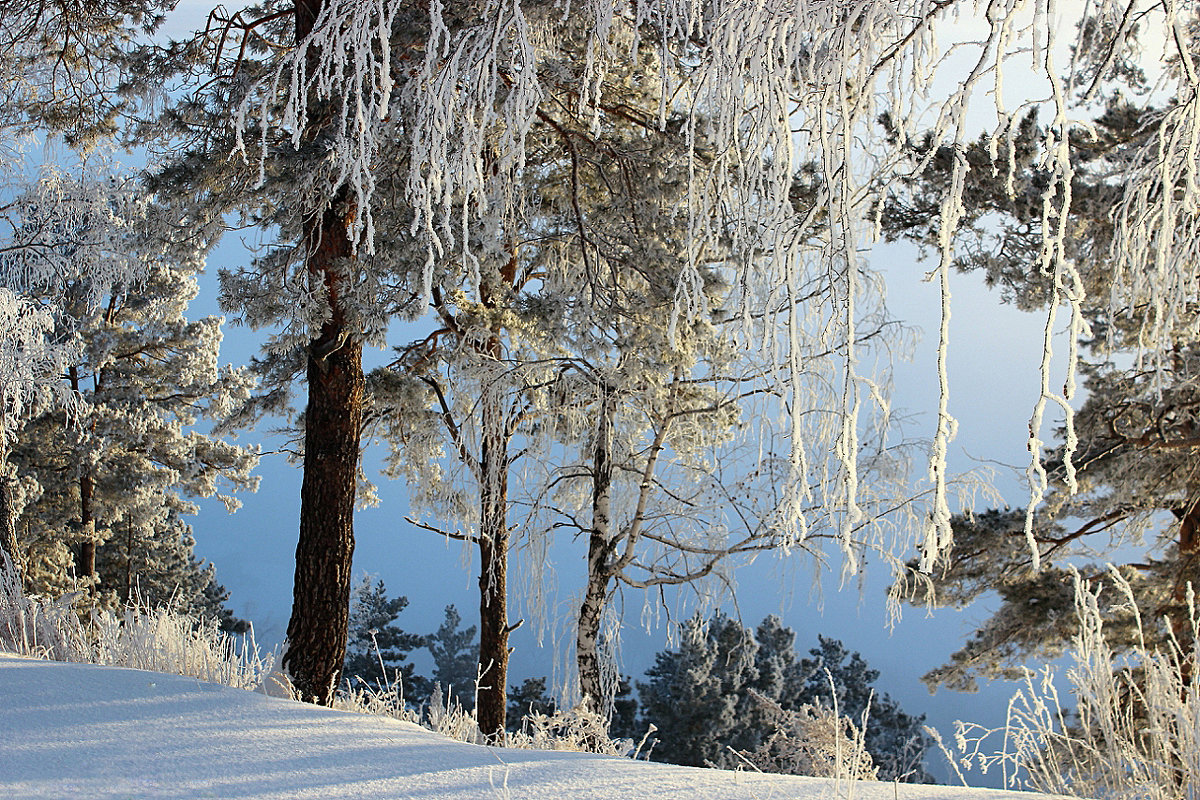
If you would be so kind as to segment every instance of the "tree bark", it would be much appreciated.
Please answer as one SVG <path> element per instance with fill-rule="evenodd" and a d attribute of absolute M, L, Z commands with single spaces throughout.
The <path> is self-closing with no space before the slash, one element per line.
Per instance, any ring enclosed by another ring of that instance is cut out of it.
<path fill-rule="evenodd" d="M 506 578 L 510 530 L 507 521 L 507 435 L 501 398 L 492 388 L 485 386 L 482 399 L 482 417 L 483 437 L 480 462 L 481 512 L 479 541 L 480 561 L 480 646 L 476 712 L 479 730 L 492 743 L 503 743 L 506 729 L 507 674 L 510 651 L 508 640 L 512 627 L 508 624 Z"/>
<path fill-rule="evenodd" d="M 14 469 L 8 460 L 7 448 L 0 447 L 0 548 L 11 562 L 18 583 L 23 579 L 23 569 L 16 537 L 16 498 Z"/>
<path fill-rule="evenodd" d="M 76 576 L 86 584 L 90 595 L 95 596 L 98 591 L 96 576 L 96 536 L 94 510 L 94 494 L 95 482 L 89 463 L 84 463 L 79 479 L 79 511 L 80 515 L 79 528 L 82 539 L 76 555 Z M 73 366 L 68 369 L 68 377 L 72 390 L 77 396 L 80 392 L 80 382 L 77 367 Z"/>
<path fill-rule="evenodd" d="M 339 296 L 340 280 L 337 262 L 352 255 L 347 233 L 346 212 L 333 205 L 310 230 L 308 263 L 311 276 L 325 283 L 332 315 L 322 328 L 320 336 L 309 344 L 307 375 L 308 399 L 305 415 L 305 437 L 299 539 L 297 547 L 292 609 L 283 664 L 303 700 L 329 706 L 341 674 L 347 638 L 352 558 L 354 547 L 353 517 L 363 415 L 365 380 L 361 364 L 362 341 L 348 326 Z"/>
<path fill-rule="evenodd" d="M 292 610 L 282 664 L 302 700 L 330 706 L 340 677 L 346 648 L 354 541 L 353 518 L 363 416 L 365 383 L 361 359 L 362 339 L 348 320 L 344 304 L 345 263 L 355 255 L 347 230 L 356 212 L 348 192 L 341 189 L 325 209 L 305 222 L 306 263 L 311 282 L 325 287 L 331 316 L 308 347 L 307 380 L 308 398 L 305 415 L 305 441 L 299 534 L 296 556 Z M 297 43 L 310 33 L 324 0 L 296 0 L 295 33 Z M 310 118 L 310 135 L 319 129 L 320 121 Z"/>
<path fill-rule="evenodd" d="M 361 342 L 345 335 L 344 322 L 337 313 L 323 328 L 321 336 L 310 344 L 308 360 L 308 400 L 305 416 L 305 439 L 299 536 L 296 557 L 292 613 L 288 628 L 284 667 L 304 700 L 330 706 L 340 676 L 346 646 L 354 539 L 353 520 L 365 384 L 361 363 Z M 337 229 L 326 229 L 326 236 L 337 235 Z"/>
<path fill-rule="evenodd" d="M 1192 628 L 1187 605 L 1187 590 L 1191 576 L 1195 571 L 1195 564 L 1200 555 L 1200 497 L 1192 500 L 1179 516 L 1180 520 L 1178 550 L 1179 563 L 1173 593 L 1175 609 L 1171 616 L 1172 631 L 1185 652 L 1190 652 L 1193 643 Z M 1190 661 L 1184 664 L 1184 679 L 1190 681 L 1193 667 Z"/>
<path fill-rule="evenodd" d="M 80 496 L 80 532 L 84 538 L 81 542 L 76 565 L 77 577 L 85 580 L 90 595 L 95 596 L 98 590 L 96 575 L 96 555 L 95 522 L 93 510 L 94 481 L 89 467 L 85 466 L 79 482 Z"/>
<path fill-rule="evenodd" d="M 600 627 L 604 610 L 607 604 L 612 573 L 610 565 L 614 543 L 611 527 L 611 488 L 613 473 L 612 450 L 614 409 L 612 391 L 605 384 L 601 389 L 592 471 L 593 485 L 592 519 L 587 560 L 587 583 L 577 625 L 576 655 L 582 700 L 591 711 L 600 712 L 605 701 L 599 650 Z"/>

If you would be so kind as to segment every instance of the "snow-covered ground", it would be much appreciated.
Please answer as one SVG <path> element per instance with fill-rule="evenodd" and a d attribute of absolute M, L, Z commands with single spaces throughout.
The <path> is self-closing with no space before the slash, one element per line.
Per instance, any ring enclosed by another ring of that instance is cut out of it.
<path fill-rule="evenodd" d="M 991 790 L 862 783 L 847 785 L 821 779 L 686 768 L 585 754 L 488 748 L 454 742 L 409 723 L 325 709 L 178 676 L 120 668 L 54 662 L 0 655 L 0 797 L 13 799 L 80 798 L 103 800 L 157 798 L 249 800 L 284 798 L 400 800 L 424 798 L 542 800 L 648 800 L 674 797 L 684 800 L 835 800 L 1029 800 L 1036 795 Z"/>

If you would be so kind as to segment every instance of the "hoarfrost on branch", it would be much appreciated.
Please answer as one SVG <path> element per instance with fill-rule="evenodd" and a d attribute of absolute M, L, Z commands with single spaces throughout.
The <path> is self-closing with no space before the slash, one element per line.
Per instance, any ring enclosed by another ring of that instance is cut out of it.
<path fill-rule="evenodd" d="M 824 272 L 840 312 L 817 333 L 823 352 L 836 352 L 844 365 L 836 455 L 842 467 L 820 478 L 796 423 L 791 440 L 792 473 L 780 507 L 795 543 L 807 535 L 801 511 L 816 473 L 822 493 L 844 509 L 847 532 L 859 522 L 855 461 L 864 404 L 886 415 L 886 403 L 860 369 L 855 350 L 855 307 L 872 282 L 859 250 L 872 239 L 869 186 L 893 165 L 874 120 L 886 111 L 902 144 L 917 131 L 918 115 L 932 107 L 934 141 L 961 147 L 969 132 L 968 110 L 990 94 L 997 144 L 1012 136 L 1019 111 L 1043 104 L 1051 107 L 1060 148 L 1047 154 L 1041 271 L 1053 276 L 1054 301 L 1047 319 L 1040 394 L 1030 421 L 1031 500 L 1044 492 L 1040 432 L 1045 407 L 1055 405 L 1066 416 L 1068 453 L 1074 442 L 1070 402 L 1074 385 L 1074 343 L 1062 393 L 1050 387 L 1051 335 L 1061 305 L 1069 309 L 1071 342 L 1083 333 L 1081 281 L 1062 247 L 1071 174 L 1064 148 L 1091 91 L 1082 92 L 1071 80 L 1079 54 L 1122 45 L 1133 29 L 1123 22 L 1113 26 L 1115 40 L 1088 44 L 1081 34 L 1064 78 L 1055 62 L 1063 11 L 1081 11 L 1047 0 L 705 0 L 589 0 L 581 4 L 496 0 L 460 7 L 430 2 L 425 42 L 398 42 L 392 33 L 399 3 L 330 0 L 307 38 L 283 56 L 242 105 L 236 123 L 245 131 L 262 115 L 264 159 L 269 108 L 282 107 L 281 123 L 298 143 L 312 101 L 328 103 L 336 117 L 324 149 L 327 162 L 309 180 L 329 184 L 307 196 L 327 199 L 346 188 L 357 205 L 350 233 L 362 253 L 374 249 L 374 163 L 389 120 L 403 119 L 410 144 L 406 183 L 412 230 L 428 251 L 423 284 L 429 294 L 435 261 L 453 253 L 471 265 L 470 224 L 500 231 L 516 212 L 527 134 L 550 87 L 564 78 L 543 66 L 556 51 L 559 27 L 568 14 L 591 18 L 583 74 L 572 91 L 583 113 L 604 107 L 600 78 L 617 59 L 637 59 L 639 37 L 653 30 L 663 75 L 657 125 L 664 126 L 668 111 L 691 111 L 684 133 L 694 142 L 701 126 L 712 156 L 692 167 L 688 186 L 689 256 L 676 289 L 675 322 L 692 321 L 707 243 L 721 240 L 740 264 L 728 311 L 742 319 L 741 343 L 756 348 L 749 298 L 775 297 L 791 331 L 775 354 L 785 414 L 803 415 L 803 395 L 793 390 L 806 379 L 813 331 L 804 329 L 806 262 Z M 1200 227 L 1194 224 L 1200 127 L 1186 4 L 1091 0 L 1081 8 L 1100 19 L 1127 20 L 1132 12 L 1159 10 L 1174 66 L 1164 71 L 1177 96 L 1152 147 L 1119 178 L 1131 187 L 1116 215 L 1114 312 L 1148 304 L 1154 311 L 1144 345 L 1151 360 L 1169 339 L 1200 324 L 1187 313 L 1197 280 Z M 941 396 L 930 469 L 934 492 L 921 562 L 928 569 L 950 545 L 946 455 L 955 427 L 948 410 L 948 267 L 963 182 L 957 179 L 944 201 L 940 275 L 944 308 L 938 362 Z M 1050 86 L 1047 96 L 1007 107 L 1005 77 L 1016 65 Z M 818 199 L 810 210 L 799 210 L 791 194 L 802 163 L 816 164 Z M 934 30 L 971 16 L 979 37 L 940 51 Z M 947 92 L 948 56 L 968 52 L 970 69 L 956 71 Z"/>

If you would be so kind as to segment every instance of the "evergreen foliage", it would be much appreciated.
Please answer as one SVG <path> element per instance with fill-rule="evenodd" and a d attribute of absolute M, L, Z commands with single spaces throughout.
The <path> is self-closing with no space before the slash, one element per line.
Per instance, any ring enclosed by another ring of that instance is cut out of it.
<path fill-rule="evenodd" d="M 695 615 L 683 626 L 678 649 L 659 652 L 647 674 L 648 682 L 638 684 L 644 726 L 652 722 L 658 729 L 650 757 L 667 762 L 698 766 L 737 767 L 748 754 L 770 750 L 778 726 L 813 707 L 836 708 L 838 716 L 863 728 L 865 752 L 878 770 L 878 779 L 925 783 L 931 780 L 922 763 L 930 743 L 922 729 L 923 717 L 907 716 L 889 696 L 875 693 L 872 686 L 880 674 L 834 639 L 823 637 L 807 658 L 799 658 L 795 650 L 795 633 L 771 615 L 754 631 L 719 613 L 706 621 Z M 767 757 L 761 765 L 771 769 L 795 762 Z"/>
<path fill-rule="evenodd" d="M 1010 302 L 1027 309 L 1052 305 L 1056 296 L 1048 272 L 1028 266 L 1038 258 L 1044 226 L 1061 225 L 1067 232 L 1059 258 L 1072 260 L 1087 298 L 1079 309 L 1087 325 L 1074 347 L 1088 396 L 1029 474 L 1036 479 L 1033 509 L 993 509 L 953 517 L 955 548 L 930 576 L 920 576 L 913 560 L 906 590 L 912 603 L 962 607 L 996 592 L 1000 605 L 950 661 L 924 676 L 929 685 L 973 691 L 979 677 L 1021 678 L 1029 659 L 1052 659 L 1064 653 L 1078 629 L 1071 565 L 1089 579 L 1100 579 L 1114 558 L 1142 608 L 1158 609 L 1147 630 L 1140 630 L 1129 613 L 1115 608 L 1105 619 L 1104 634 L 1117 652 L 1136 647 L 1144 634 L 1154 646 L 1165 646 L 1168 638 L 1189 639 L 1185 587 L 1200 582 L 1200 496 L 1196 458 L 1200 451 L 1200 343 L 1190 317 L 1167 328 L 1168 341 L 1150 348 L 1150 329 L 1160 325 L 1163 309 L 1143 304 L 1112 307 L 1121 268 L 1115 246 L 1120 232 L 1114 222 L 1126 189 L 1111 176 L 1136 160 L 1138 151 L 1158 135 L 1173 109 L 1137 106 L 1116 89 L 1088 129 L 1073 130 L 1066 149 L 1072 166 L 1071 213 L 1055 220 L 1044 216 L 1042 200 L 1050 180 L 1045 154 L 1059 146 L 1057 136 L 1030 111 L 1006 136 L 983 136 L 962 152 L 972 167 L 964 190 L 964 215 L 958 230 L 958 269 L 978 272 Z M 914 158 L 930 157 L 927 170 L 894 186 L 881 212 L 886 233 L 931 245 L 939 224 L 935 196 L 945 187 L 953 154 L 926 141 L 915 146 Z M 1037 491 L 1039 469 L 1047 491 Z"/>
<path fill-rule="evenodd" d="M 758 673 L 755 663 L 758 647 L 751 632 L 735 620 L 718 613 L 708 621 L 694 615 L 682 628 L 678 650 L 657 653 L 654 664 L 646 673 L 648 683 L 638 683 L 643 720 L 658 727 L 651 757 L 666 762 L 695 766 L 735 767 L 739 759 L 729 750 L 755 749 L 762 735 L 761 716 L 748 692 L 757 683 Z"/>
<path fill-rule="evenodd" d="M 512 686 L 508 694 L 509 698 L 509 704 L 507 716 L 509 723 L 509 731 L 516 731 L 520 729 L 521 721 L 527 716 L 535 714 L 550 716 L 554 714 L 558 704 L 547 694 L 546 678 L 542 677 L 525 679 L 520 686 Z"/>
<path fill-rule="evenodd" d="M 421 701 L 409 692 L 418 685 L 413 664 L 405 663 L 410 653 L 424 642 L 424 637 L 404 631 L 394 622 L 409 603 L 405 596 L 387 598 L 384 581 L 373 582 L 370 576 L 364 575 L 360 583 L 354 587 L 350 611 L 347 648 L 343 668 L 343 681 L 353 689 L 362 683 L 374 691 L 386 691 L 398 684 L 406 702 L 417 704 Z"/>
<path fill-rule="evenodd" d="M 448 699 L 452 697 L 466 710 L 474 709 L 478 662 L 477 627 L 473 625 L 466 628 L 461 628 L 462 618 L 452 603 L 444 608 L 444 621 L 434 633 L 424 637 L 423 644 L 429 651 L 434 661 L 434 668 L 431 683 L 440 686 L 444 697 Z"/>
<path fill-rule="evenodd" d="M 62 134 L 69 144 L 87 149 L 118 133 L 122 114 L 131 112 L 148 76 L 123 69 L 125 62 L 137 48 L 139 35 L 151 34 L 178 0 L 51 0 L 47 2 L 5 2 L 0 5 L 0 50 L 5 56 L 0 63 L 0 126 L 11 131 L 52 131 Z"/>
<path fill-rule="evenodd" d="M 609 735 L 614 739 L 628 739 L 638 743 L 647 730 L 638 723 L 638 704 L 631 679 L 627 676 L 621 675 L 613 701 L 612 715 L 609 721 Z"/>
<path fill-rule="evenodd" d="M 475 453 L 459 438 L 448 457 L 477 465 L 475 503 L 455 489 L 440 495 L 461 535 L 481 547 L 480 674 L 493 669 L 484 733 L 502 732 L 508 631 L 505 574 L 512 530 L 507 496 L 513 436 L 552 426 L 527 389 L 555 387 L 593 422 L 555 440 L 578 450 L 579 481 L 550 476 L 574 497 L 538 497 L 589 538 L 589 587 L 578 651 L 587 695 L 596 696 L 597 621 L 610 598 L 617 541 L 633 542 L 639 518 L 615 526 L 609 514 L 610 433 L 626 433 L 628 486 L 669 488 L 653 468 L 660 454 L 684 450 L 667 430 L 681 414 L 716 439 L 737 426 L 735 392 L 694 385 L 694 360 L 663 358 L 650 347 L 613 348 L 620 326 L 585 323 L 609 313 L 660 339 L 663 329 L 641 324 L 638 307 L 604 296 L 617 285 L 648 296 L 647 317 L 666 315 L 672 347 L 713 310 L 712 296 L 727 285 L 742 343 L 772 351 L 770 393 L 786 411 L 787 457 L 763 459 L 751 477 L 770 486 L 749 530 L 804 545 L 815 517 L 837 539 L 853 572 L 863 532 L 878 528 L 859 461 L 868 406 L 887 416 L 883 386 L 861 374 L 864 311 L 871 282 L 860 260 L 858 143 L 875 114 L 876 82 L 891 79 L 894 111 L 901 79 L 925 96 L 937 59 L 932 32 L 952 2 L 801 2 L 787 14 L 772 4 L 732 3 L 728 8 L 677 0 L 637 6 L 598 2 L 577 19 L 550 2 L 528 2 L 506 10 L 325 0 L 270 0 L 243 13 L 218 11 L 195 40 L 138 54 L 139 77 L 160 88 L 180 79 L 155 132 L 172 152 L 149 183 L 178 206 L 165 215 L 180 250 L 209 246 L 233 215 L 277 242 L 225 277 L 226 304 L 250 324 L 274 330 L 262 368 L 270 382 L 239 418 L 283 409 L 289 384 L 306 381 L 305 460 L 295 607 L 284 661 L 305 698 L 329 703 L 345 643 L 355 495 L 366 406 L 362 345 L 383 342 L 390 321 L 434 306 L 449 329 L 466 408 L 479 410 Z M 1025 524 L 1031 567 L 1102 529 L 1140 535 L 1166 511 L 1178 520 L 1130 570 L 1145 570 L 1147 599 L 1162 599 L 1172 633 L 1182 634 L 1181 593 L 1200 551 L 1200 510 L 1189 460 L 1194 455 L 1195 225 L 1197 107 L 1189 30 L 1164 3 L 1181 90 L 1159 110 L 1112 104 L 1114 137 L 1101 121 L 1099 156 L 1063 156 L 1082 141 L 1066 120 L 1068 99 L 1089 102 L 1111 74 L 1130 81 L 1131 5 L 1100 0 L 1095 24 L 1084 27 L 1070 81 L 1049 73 L 1058 118 L 1044 135 L 1031 123 L 974 147 L 962 140 L 962 117 L 981 78 L 1026 44 L 1009 7 L 989 5 L 980 61 L 941 108 L 936 130 L 920 144 L 919 237 L 942 253 L 943 301 L 954 236 L 994 212 L 1009 218 L 1001 248 L 972 251 L 1003 276 L 1038 264 L 1041 273 L 1020 290 L 1056 311 L 1061 301 L 1071 309 L 1073 338 L 1089 319 L 1108 345 L 1150 342 L 1152 373 L 1099 364 L 1089 376 L 1095 398 L 1049 462 L 1056 489 L 1044 517 L 1086 520 L 1075 532 Z M 0 34 L 11 51 L 0 75 L 16 127 L 50 124 L 80 139 L 110 130 L 125 95 L 108 93 L 93 117 L 78 99 L 128 82 L 107 80 L 125 56 L 126 26 L 152 28 L 162 2 L 64 2 L 7 7 Z M 0 453 L 0 545 L 16 554 L 16 513 L 34 496 L 9 465 L 10 433 L 50 402 L 74 332 L 57 330 L 59 296 L 37 300 L 0 294 L 6 353 L 23 352 L 0 376 L 5 418 Z M 603 161 L 617 144 L 592 141 L 607 114 L 641 127 L 633 149 L 670 132 L 694 161 L 650 187 L 680 210 L 662 229 L 667 257 L 643 259 L 643 208 L 611 227 L 588 224 L 584 215 L 622 193 L 589 197 L 575 177 L 596 163 L 611 187 L 627 176 Z M 573 352 L 535 351 L 541 365 L 570 363 L 555 375 L 521 370 L 503 337 L 519 327 L 524 300 L 566 310 L 560 328 L 600 333 Z M 953 429 L 941 366 L 942 401 L 931 464 L 935 501 L 917 570 L 928 571 L 952 540 L 944 453 Z M 649 557 L 650 585 L 706 575 L 718 550 L 681 524 L 647 536 L 662 544 L 681 531 L 683 565 Z M 400 401 L 425 422 L 453 416 L 442 386 L 420 398 L 406 385 Z M 84 500 L 93 477 L 80 475 L 79 562 L 91 578 L 88 549 L 102 538 Z M 94 266 L 71 244 L 42 272 L 65 286 Z M 644 64 L 652 111 L 611 92 L 606 80 L 636 72 Z M 576 237 L 569 256 L 545 264 L 518 252 L 526 242 Z M 797 151 L 813 154 L 815 198 L 796 203 L 793 167 Z M 530 182 L 542 168 L 573 190 L 540 208 Z M 963 195 L 968 173 L 1009 178 L 1003 192 Z M 1043 4 L 1034 3 L 1033 50 L 1055 51 Z M 444 465 L 430 436 L 405 434 L 434 473 Z M 1070 388 L 1059 398 L 1045 388 L 1030 432 L 1035 460 L 1041 408 L 1053 399 L 1070 415 Z M 836 404 L 813 403 L 801 384 L 813 373 Z M 1019 562 L 1012 530 L 986 552 Z M 763 335 L 762 321 L 779 310 L 788 333 L 778 339 Z M 518 298 L 525 283 L 549 289 L 562 277 L 566 292 Z M 692 476 L 716 474 L 706 454 L 682 465 Z M 894 468 L 880 425 L 873 455 Z M 897 116 L 894 143 L 909 148 L 911 132 Z M 651 390 L 617 411 L 628 385 Z M 1011 152 L 1026 133 L 1036 159 Z M 1085 309 L 1083 288 L 1110 300 Z M 832 466 L 809 456 L 827 449 L 836 456 Z M 600 242 L 619 258 L 602 263 Z M 659 62 L 640 62 L 644 45 Z"/>
<path fill-rule="evenodd" d="M 445 606 L 443 623 L 431 634 L 406 633 L 395 621 L 408 605 L 407 597 L 388 598 L 384 581 L 365 576 L 353 589 L 347 647 L 343 668 L 343 682 L 352 689 L 364 683 L 371 691 L 387 693 L 398 687 L 407 706 L 418 709 L 436 694 L 442 704 L 460 707 L 468 713 L 474 708 L 477 659 L 476 627 L 460 628 L 462 619 L 453 605 Z M 434 660 L 432 677 L 416 674 L 416 665 L 409 660 L 415 652 L 426 648 Z"/>
<path fill-rule="evenodd" d="M 839 640 L 818 635 L 819 646 L 809 651 L 809 656 L 798 661 L 798 670 L 804 677 L 803 687 L 791 702 L 792 709 L 800 705 L 819 705 L 836 711 L 861 728 L 866 752 L 870 754 L 879 779 L 931 784 L 934 780 L 925 770 L 923 761 L 931 742 L 924 732 L 924 715 L 915 717 L 905 713 L 887 694 L 880 694 L 873 687 L 880 673 L 870 668 L 858 653 L 849 651 Z"/>
<path fill-rule="evenodd" d="M 217 496 L 232 511 L 240 505 L 233 492 L 256 489 L 257 448 L 241 446 L 197 428 L 197 423 L 217 419 L 248 395 L 253 383 L 245 370 L 218 366 L 221 320 L 212 317 L 190 322 L 184 315 L 196 292 L 195 266 L 158 261 L 148 265 L 144 280 L 114 287 L 102 308 L 93 312 L 84 298 L 91 288 L 82 279 L 66 297 L 64 324 L 78 333 L 81 353 L 67 370 L 69 385 L 81 403 L 74 415 L 48 409 L 23 426 L 11 458 L 21 476 L 39 488 L 18 521 L 28 589 L 51 597 L 82 587 L 100 595 L 107 603 L 140 601 L 153 606 L 165 604 L 184 612 L 211 615 L 236 624 L 222 604 L 224 591 L 215 581 L 212 568 L 195 559 L 191 529 L 179 516 L 196 512 L 195 498 Z"/>

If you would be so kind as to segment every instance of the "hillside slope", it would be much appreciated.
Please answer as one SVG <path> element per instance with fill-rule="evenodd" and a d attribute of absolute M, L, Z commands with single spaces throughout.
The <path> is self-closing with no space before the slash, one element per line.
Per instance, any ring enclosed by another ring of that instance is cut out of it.
<path fill-rule="evenodd" d="M 660 797 L 693 800 L 822 800 L 848 796 L 858 800 L 1029 800 L 1037 795 L 989 790 L 865 783 L 839 787 L 829 780 L 685 768 L 584 754 L 487 748 L 454 742 L 416 726 L 385 718 L 348 714 L 176 676 L 118 668 L 52 662 L 0 655 L 0 797 L 17 799 L 80 798 L 136 800 L 151 798 L 261 800 L 289 798 L 386 800 L 448 798 L 456 800 L 653 800 Z"/>

